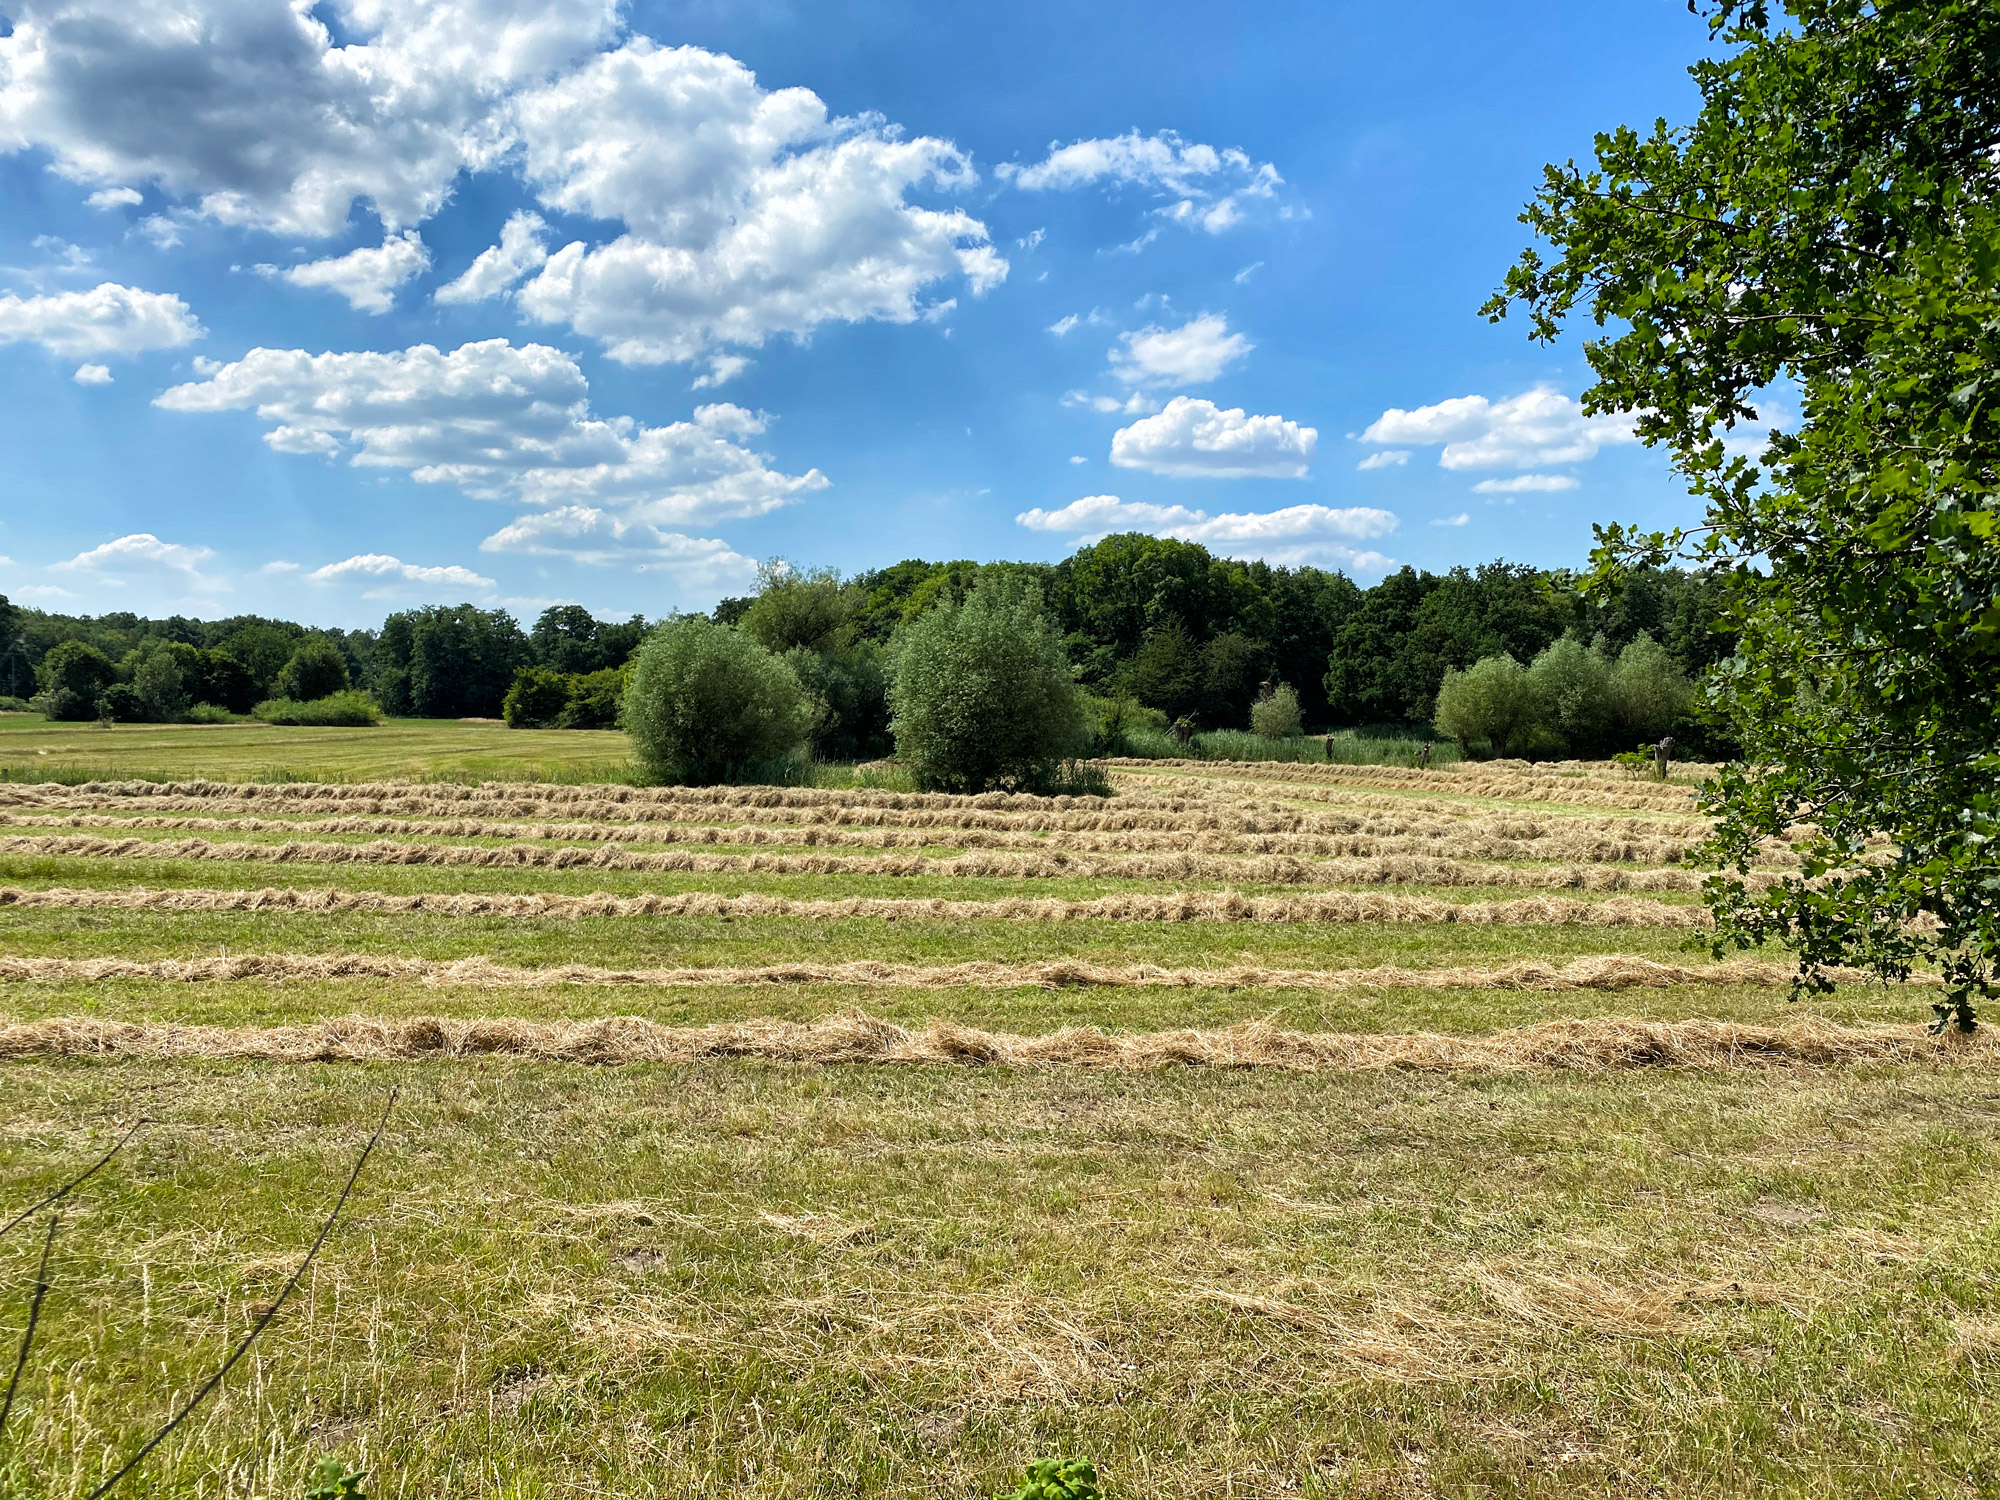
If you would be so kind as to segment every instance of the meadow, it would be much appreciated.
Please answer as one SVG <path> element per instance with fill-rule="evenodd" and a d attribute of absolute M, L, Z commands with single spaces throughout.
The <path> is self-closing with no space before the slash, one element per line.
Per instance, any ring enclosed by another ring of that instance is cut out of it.
<path fill-rule="evenodd" d="M 1036 1456 L 1091 1456 L 1113 1496 L 1978 1495 L 2000 1483 L 1995 1057 L 1985 1038 L 1930 1040 L 1927 986 L 1849 983 L 1793 1003 L 1780 951 L 1717 961 L 1704 951 L 1691 781 L 1637 782 L 1611 767 L 1113 761 L 1111 798 L 941 797 L 858 787 L 679 789 L 618 785 L 619 738 L 435 723 L 359 730 L 49 726 L 0 726 L 0 1222 L 87 1167 L 142 1115 L 150 1123 L 67 1203 L 0 1460 L 6 1494 L 84 1497 L 146 1439 L 260 1317 L 316 1235 L 392 1087 L 401 1089 L 379 1147 L 310 1273 L 218 1392 L 119 1491 L 210 1498 L 294 1495 L 322 1456 L 369 1470 L 371 1496 L 993 1496 Z M 25 1322 L 47 1216 L 0 1237 L 1 1354 Z"/>

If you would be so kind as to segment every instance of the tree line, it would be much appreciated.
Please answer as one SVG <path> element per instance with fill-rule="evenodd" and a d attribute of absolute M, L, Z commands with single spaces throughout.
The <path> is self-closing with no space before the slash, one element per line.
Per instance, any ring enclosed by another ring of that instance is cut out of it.
<path fill-rule="evenodd" d="M 1406 567 L 1366 589 L 1338 572 L 1216 557 L 1197 544 L 1130 533 L 1107 538 L 1054 564 L 907 561 L 851 577 L 778 564 L 763 570 L 755 593 L 721 601 L 707 619 L 736 629 L 786 664 L 805 692 L 808 743 L 821 759 L 867 759 L 890 752 L 894 644 L 917 620 L 994 582 L 1034 593 L 1075 682 L 1089 698 L 1128 704 L 1193 730 L 1246 729 L 1264 699 L 1263 721 L 1315 729 L 1392 724 L 1423 730 L 1434 721 L 1447 675 L 1501 657 L 1525 667 L 1564 641 L 1613 666 L 1638 642 L 1654 664 L 1692 682 L 1730 654 L 1733 640 L 1713 624 L 1725 611 L 1725 584 L 1719 575 L 1672 569 L 1637 570 L 1614 599 L 1586 597 L 1571 574 L 1500 562 L 1434 574 Z M 599 620 L 576 604 L 550 607 L 525 631 L 509 612 L 466 604 L 398 611 L 374 631 L 319 630 L 259 617 L 147 620 L 128 613 L 66 617 L 0 602 L 0 690 L 59 717 L 174 718 L 203 703 L 238 714 L 266 702 L 358 689 L 393 716 L 503 718 L 519 727 L 612 727 L 637 647 L 660 622 Z M 1492 748 L 1547 753 L 1624 749 L 1636 721 L 1611 713 L 1539 717 L 1537 733 L 1491 740 Z M 1680 711 L 1672 724 L 1645 722 L 1650 733 L 1677 727 L 1692 745 L 1703 731 Z"/>

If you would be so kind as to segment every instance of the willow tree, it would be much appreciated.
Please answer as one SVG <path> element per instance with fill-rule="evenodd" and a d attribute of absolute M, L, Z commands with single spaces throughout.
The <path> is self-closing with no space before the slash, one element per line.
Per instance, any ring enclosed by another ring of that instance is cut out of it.
<path fill-rule="evenodd" d="M 1522 218 L 1538 235 L 1486 310 L 1496 319 L 1518 305 L 1542 341 L 1583 313 L 1593 319 L 1587 411 L 1630 413 L 1642 440 L 1664 449 L 1706 509 L 1702 524 L 1665 533 L 1600 527 L 1594 584 L 1609 589 L 1629 565 L 1693 560 L 1732 569 L 1737 654 L 1710 677 L 1709 704 L 1746 752 L 1708 791 L 1717 951 L 1783 938 L 1800 953 L 1800 987 L 1824 990 L 1830 965 L 1856 964 L 1892 980 L 1933 962 L 1945 976 L 1937 1026 L 1973 1027 L 1975 999 L 1994 995 L 1999 947 L 2000 620 L 2000 6 L 1984 0 L 1707 0 L 1713 54 L 1690 69 L 1703 103 L 1692 124 L 1600 134 L 1592 164 L 1552 166 Z M 1768 890 L 1746 880 L 1763 840 L 1793 837 L 1803 865 Z M 1797 423 L 1747 440 L 1777 406 L 1796 407 Z"/>

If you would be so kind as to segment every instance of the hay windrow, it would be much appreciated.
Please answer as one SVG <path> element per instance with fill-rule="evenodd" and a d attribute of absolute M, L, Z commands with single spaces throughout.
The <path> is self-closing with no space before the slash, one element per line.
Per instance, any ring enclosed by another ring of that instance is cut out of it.
<path fill-rule="evenodd" d="M 608 1065 L 742 1058 L 788 1063 L 1013 1066 L 1133 1070 L 1172 1067 L 1263 1068 L 1335 1073 L 1407 1070 L 1436 1073 L 1601 1072 L 1660 1068 L 1719 1070 L 1910 1064 L 1991 1066 L 1996 1047 L 1986 1030 L 1964 1039 L 1933 1039 L 1918 1026 L 1849 1028 L 1813 1021 L 1773 1027 L 1709 1021 L 1666 1023 L 1629 1019 L 1562 1020 L 1485 1035 L 1302 1033 L 1255 1021 L 1222 1029 L 1114 1035 L 1090 1026 L 1035 1036 L 986 1031 L 939 1020 L 911 1030 L 858 1010 L 805 1023 L 763 1019 L 695 1027 L 667 1027 L 635 1017 L 546 1022 L 513 1019 L 381 1018 L 353 1015 L 298 1027 L 220 1027 L 65 1018 L 0 1025 L 0 1058 L 102 1057 L 378 1062 L 492 1057 Z"/>
<path fill-rule="evenodd" d="M 418 914 L 460 918 L 621 918 L 726 917 L 884 920 L 1331 923 L 1409 923 L 1490 926 L 1566 926 L 1706 928 L 1711 922 L 1706 908 L 1635 898 L 1584 901 L 1562 896 L 1464 902 L 1368 892 L 1249 897 L 1230 892 L 1128 893 L 1086 900 L 1016 897 L 992 899 L 806 898 L 691 892 L 637 895 L 534 893 L 387 893 L 281 887 L 234 891 L 199 888 L 43 889 L 0 887 L 0 906 L 84 910 Z"/>
<path fill-rule="evenodd" d="M 1636 869 L 1605 865 L 1566 865 L 1529 868 L 1417 856 L 1309 861 L 1287 856 L 1144 855 L 1106 856 L 980 852 L 948 857 L 901 855 L 638 853 L 616 848 L 551 848 L 532 845 L 474 846 L 382 841 L 359 845 L 295 840 L 281 844 L 180 839 L 107 839 L 84 835 L 0 836 L 0 854 L 300 864 L 408 865 L 446 867 L 582 869 L 709 874 L 849 875 L 904 878 L 1036 880 L 1097 879 L 1280 885 L 1388 885 L 1692 892 L 1702 890 L 1706 875 L 1690 868 Z M 1759 890 L 1776 877 L 1754 872 L 1745 882 Z"/>
<path fill-rule="evenodd" d="M 1147 784 L 1157 786 L 1164 779 L 1198 772 L 1208 783 L 1225 785 L 1232 781 L 1284 785 L 1284 797 L 1310 796 L 1337 801 L 1339 788 L 1402 789 L 1459 797 L 1557 803 L 1588 807 L 1620 807 L 1643 811 L 1694 813 L 1692 794 L 1588 786 L 1569 779 L 1549 780 L 1498 776 L 1431 779 L 1449 773 L 1414 773 L 1358 779 L 1316 773 L 1354 768 L 1279 763 L 1144 761 L 1106 761 L 1122 785 Z M 1149 767 L 1163 767 L 1169 770 L 1143 770 Z"/>
<path fill-rule="evenodd" d="M 350 979 L 378 979 L 477 989 L 607 986 L 662 988 L 833 985 L 937 990 L 1055 988 L 1279 989 L 1329 992 L 1368 989 L 1577 991 L 1655 988 L 1697 984 L 1773 988 L 1791 983 L 1794 965 L 1742 959 L 1701 966 L 1674 965 L 1629 955 L 1595 955 L 1558 965 L 1528 961 L 1499 966 L 1303 970 L 1244 965 L 1216 968 L 1170 968 L 1148 964 L 1106 965 L 1068 959 L 1023 963 L 973 961 L 941 966 L 858 961 L 832 964 L 796 963 L 756 967 L 608 968 L 572 965 L 529 968 L 497 964 L 483 957 L 448 960 L 357 954 L 253 954 L 153 959 L 0 956 L 0 982 L 95 983 L 112 981 L 317 983 Z M 1863 983 L 1870 977 L 1860 970 L 1828 969 L 1825 976 L 1838 982 Z"/>
<path fill-rule="evenodd" d="M 128 829 L 209 833 L 298 833 L 444 838 L 486 838 L 567 843 L 805 847 L 873 849 L 948 847 L 1110 853 L 1157 851 L 1365 858 L 1416 856 L 1460 860 L 1527 860 L 1662 865 L 1682 860 L 1695 846 L 1686 838 L 1582 836 L 1561 832 L 1520 837 L 1454 827 L 1416 835 L 1268 833 L 1207 831 L 1041 832 L 973 830 L 941 827 L 933 831 L 893 829 L 860 830 L 807 825 L 737 827 L 695 824 L 539 823 L 477 818 L 444 819 L 343 816 L 315 819 L 66 812 L 23 813 L 0 811 L 0 827 Z M 1766 862 L 1797 864 L 1797 855 L 1782 849 L 1769 852 Z"/>

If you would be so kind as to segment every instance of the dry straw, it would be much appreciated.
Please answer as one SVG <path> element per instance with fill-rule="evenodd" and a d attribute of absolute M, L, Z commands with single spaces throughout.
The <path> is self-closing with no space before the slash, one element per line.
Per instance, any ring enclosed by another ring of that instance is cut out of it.
<path fill-rule="evenodd" d="M 1662 1023 L 1631 1019 L 1564 1020 L 1477 1037 L 1407 1034 L 1300 1033 L 1259 1021 L 1222 1029 L 1112 1035 L 1088 1026 L 1037 1036 L 990 1032 L 939 1020 L 911 1030 L 858 1011 L 805 1023 L 767 1019 L 694 1027 L 668 1027 L 630 1016 L 582 1021 L 346 1017 L 298 1027 L 220 1027 L 62 1018 L 0 1026 L 0 1057 L 242 1058 L 294 1062 L 497 1057 L 596 1064 L 687 1063 L 705 1059 L 748 1058 L 797 1063 L 957 1064 L 1130 1069 L 1182 1066 L 1356 1073 L 1396 1069 L 1446 1073 L 1815 1067 L 1924 1062 L 1992 1064 L 1995 1047 L 1984 1030 L 1965 1040 L 1932 1040 L 1919 1026 L 1846 1028 L 1815 1021 L 1776 1027 L 1705 1021 Z"/>
<path fill-rule="evenodd" d="M 856 897 L 799 899 L 764 895 L 691 892 L 636 895 L 531 893 L 388 893 L 282 888 L 241 891 L 202 889 L 28 889 L 0 886 L 0 907 L 197 912 L 263 911 L 313 913 L 419 914 L 455 918 L 786 918 L 862 920 L 1216 922 L 1345 924 L 1369 922 L 1473 925 L 1705 928 L 1711 919 L 1704 908 L 1632 897 L 1590 902 L 1566 897 L 1538 897 L 1492 902 L 1467 902 L 1369 892 L 1252 897 L 1230 892 L 1127 893 L 1088 900 L 1019 897 L 973 900 Z"/>
<path fill-rule="evenodd" d="M 1411 856 L 1456 859 L 1530 860 L 1663 865 L 1681 860 L 1695 845 L 1687 838 L 1593 836 L 1563 831 L 1519 837 L 1451 825 L 1414 834 L 1238 833 L 1194 830 L 1116 832 L 858 829 L 803 825 L 735 827 L 679 824 L 536 823 L 474 818 L 408 818 L 345 816 L 318 819 L 141 815 L 124 816 L 98 812 L 0 813 L 0 826 L 19 828 L 113 828 L 163 831 L 511 839 L 569 843 L 851 848 L 870 849 L 956 847 L 982 849 L 1117 853 L 1151 851 L 1373 858 Z M 1798 863 L 1789 849 L 1770 853 L 1769 862 Z"/>
<path fill-rule="evenodd" d="M 974 961 L 938 966 L 861 961 L 831 964 L 798 963 L 752 967 L 609 968 L 575 965 L 528 968 L 497 964 L 484 957 L 444 960 L 369 954 L 248 954 L 231 956 L 155 959 L 0 956 L 0 982 L 89 983 L 138 980 L 189 983 L 253 981 L 317 983 L 345 979 L 379 979 L 476 989 L 535 988 L 558 986 L 706 987 L 833 985 L 918 989 L 1121 988 L 1283 989 L 1327 992 L 1366 989 L 1579 991 L 1706 985 L 1776 987 L 1792 982 L 1794 966 L 1753 960 L 1733 960 L 1705 966 L 1674 965 L 1628 955 L 1596 955 L 1557 965 L 1528 961 L 1498 966 L 1301 970 L 1239 965 L 1222 968 L 1170 968 L 1148 964 L 1104 965 L 1069 959 L 1024 963 Z M 1863 970 L 1827 969 L 1827 978 L 1849 983 L 1865 982 Z"/>
<path fill-rule="evenodd" d="M 0 853 L 88 858 L 137 858 L 301 864 L 409 865 L 451 867 L 581 869 L 708 874 L 854 875 L 899 878 L 958 878 L 1022 880 L 1095 879 L 1288 885 L 1379 885 L 1690 892 L 1701 890 L 1706 876 L 1690 869 L 1630 869 L 1605 865 L 1565 865 L 1537 868 L 1413 856 L 1305 861 L 1286 856 L 1143 855 L 1109 856 L 977 852 L 953 857 L 762 854 L 713 854 L 684 851 L 638 853 L 612 848 L 550 848 L 531 845 L 475 846 L 383 841 L 363 844 L 296 841 L 279 844 L 183 840 L 107 839 L 84 835 L 0 836 Z M 1760 889 L 1774 877 L 1751 875 L 1747 883 Z"/>

